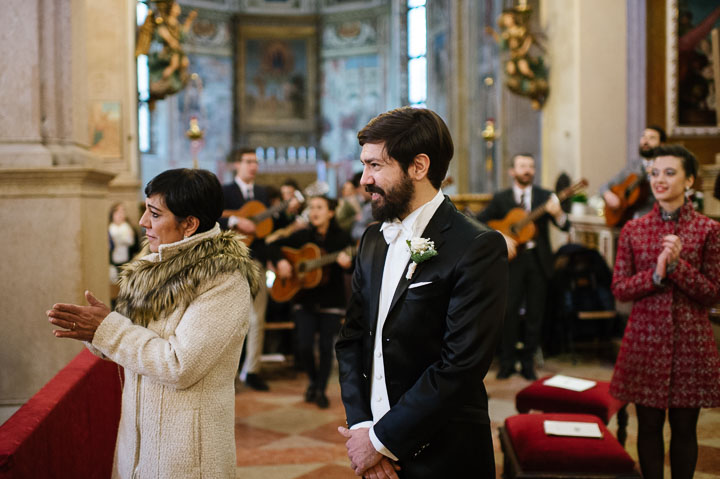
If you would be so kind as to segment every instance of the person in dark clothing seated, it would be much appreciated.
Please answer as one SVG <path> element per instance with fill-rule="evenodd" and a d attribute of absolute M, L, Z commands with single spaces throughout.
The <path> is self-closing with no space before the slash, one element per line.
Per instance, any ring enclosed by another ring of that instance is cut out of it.
<path fill-rule="evenodd" d="M 346 249 L 352 242 L 350 236 L 338 226 L 334 218 L 337 202 L 325 196 L 317 196 L 310 199 L 309 206 L 309 227 L 295 232 L 289 236 L 275 241 L 269 245 L 268 255 L 276 270 L 277 281 L 297 279 L 297 266 L 283 256 L 282 247 L 301 248 L 311 242 L 322 250 L 321 258 L 336 254 L 335 260 L 323 272 L 323 279 L 318 286 L 311 289 L 303 289 L 295 296 L 292 310 L 295 323 L 298 345 L 298 360 L 307 374 L 309 383 L 305 396 L 306 402 L 314 402 L 321 408 L 326 408 L 330 405 L 325 392 L 332 365 L 334 339 L 339 330 L 341 319 L 345 316 L 346 298 L 343 277 L 343 269 L 350 269 L 352 265 L 352 257 Z M 319 363 L 316 362 L 314 350 L 316 332 L 319 336 Z"/>

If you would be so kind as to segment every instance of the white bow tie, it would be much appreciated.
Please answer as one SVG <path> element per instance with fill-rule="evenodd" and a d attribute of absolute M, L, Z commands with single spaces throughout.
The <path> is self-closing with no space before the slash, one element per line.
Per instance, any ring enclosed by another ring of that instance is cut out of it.
<path fill-rule="evenodd" d="M 395 220 L 397 221 L 391 222 L 384 222 L 381 228 L 385 241 L 389 244 L 393 243 L 397 239 L 402 236 L 405 239 L 409 239 L 412 235 L 411 231 L 407 228 L 399 221 Z"/>

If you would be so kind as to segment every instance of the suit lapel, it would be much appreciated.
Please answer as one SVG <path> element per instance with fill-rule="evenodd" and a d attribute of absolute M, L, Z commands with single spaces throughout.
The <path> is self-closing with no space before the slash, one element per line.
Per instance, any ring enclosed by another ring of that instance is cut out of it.
<path fill-rule="evenodd" d="M 383 234 L 377 230 L 372 246 L 371 269 L 371 279 L 370 283 L 372 290 L 370 296 L 371 300 L 370 309 L 371 330 L 374 331 L 376 329 L 379 307 L 379 302 L 382 279 L 387 252 L 389 247 L 384 238 Z"/>
<path fill-rule="evenodd" d="M 436 211 L 423 232 L 421 237 L 434 241 L 436 251 L 441 255 L 441 248 L 445 241 L 442 232 L 449 228 L 455 208 L 448 198 L 446 197 Z M 412 280 L 407 278 L 403 273 L 394 294 L 388 312 L 388 318 L 396 305 L 400 298 L 405 292 Z M 425 263 L 420 263 L 417 266 L 413 276 L 416 277 L 424 267 Z M 411 261 L 405 266 L 404 273 L 406 270 Z"/>

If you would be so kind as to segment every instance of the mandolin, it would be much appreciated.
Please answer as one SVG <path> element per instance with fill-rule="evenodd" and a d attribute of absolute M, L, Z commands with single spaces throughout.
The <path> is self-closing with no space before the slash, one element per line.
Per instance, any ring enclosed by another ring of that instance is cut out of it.
<path fill-rule="evenodd" d="M 649 184 L 647 180 L 640 175 L 632 173 L 626 177 L 624 181 L 614 186 L 610 187 L 610 191 L 616 195 L 620 201 L 620 207 L 613 209 L 606 205 L 604 209 L 604 214 L 607 226 L 615 226 L 631 218 L 633 214 L 633 207 L 638 204 L 642 204 L 649 195 Z"/>
<path fill-rule="evenodd" d="M 246 234 L 243 238 L 243 242 L 249 246 L 253 242 L 255 238 L 262 239 L 269 235 L 273 230 L 274 225 L 272 217 L 287 208 L 291 200 L 284 200 L 268 208 L 261 202 L 257 200 L 252 200 L 245 203 L 240 209 L 234 210 L 224 210 L 221 217 L 225 218 L 235 216 L 250 219 L 256 226 L 255 234 Z M 300 203 L 304 203 L 304 198 L 303 193 L 308 196 L 316 196 L 324 194 L 328 192 L 329 188 L 328 184 L 323 182 L 315 182 L 308 186 L 303 192 L 295 191 L 295 197 Z"/>
<path fill-rule="evenodd" d="M 322 268 L 335 262 L 340 253 L 344 252 L 353 257 L 357 250 L 357 246 L 350 246 L 342 250 L 328 254 L 316 245 L 308 242 L 299 249 L 282 246 L 281 251 L 286 260 L 290 262 L 293 268 L 292 277 L 285 279 L 276 278 L 269 292 L 272 299 L 277 302 L 285 302 L 290 300 L 302 289 L 313 289 L 322 283 L 323 279 L 327 280 Z"/>
<path fill-rule="evenodd" d="M 488 226 L 514 239 L 519 245 L 528 242 L 535 236 L 536 230 L 534 222 L 544 214 L 546 213 L 546 203 L 527 213 L 524 208 L 519 207 L 511 209 L 503 219 L 488 221 Z M 582 179 L 558 193 L 557 196 L 561 202 L 589 185 L 586 179 Z"/>

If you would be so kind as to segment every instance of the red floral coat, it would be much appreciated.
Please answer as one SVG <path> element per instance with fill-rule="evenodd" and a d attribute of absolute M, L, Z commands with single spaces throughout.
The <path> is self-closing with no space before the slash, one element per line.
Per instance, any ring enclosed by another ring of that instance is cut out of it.
<path fill-rule="evenodd" d="M 618 300 L 634 302 L 615 367 L 609 393 L 619 399 L 655 408 L 708 407 L 720 407 L 720 360 L 708 316 L 708 307 L 720 301 L 720 223 L 694 211 L 690 203 L 686 203 L 680 210 L 678 221 L 663 221 L 657 203 L 650 213 L 627 223 L 620 234 L 612 284 L 613 293 Z M 663 286 L 655 286 L 652 279 L 658 257 L 662 250 L 662 238 L 669 234 L 677 234 L 682 242 L 682 249 L 676 269 L 668 275 Z"/>

